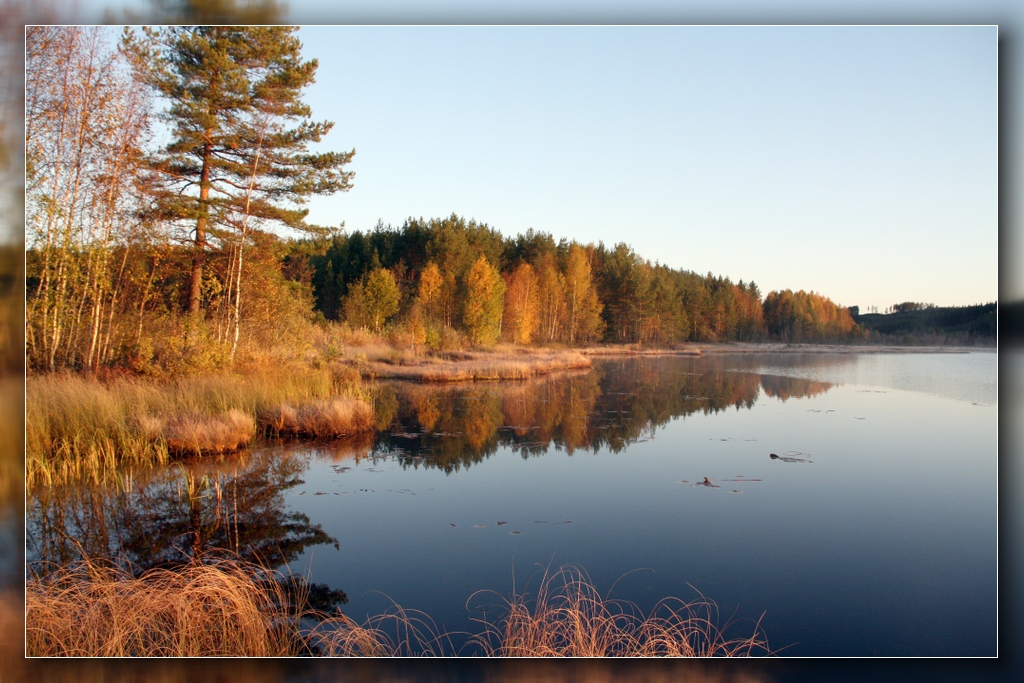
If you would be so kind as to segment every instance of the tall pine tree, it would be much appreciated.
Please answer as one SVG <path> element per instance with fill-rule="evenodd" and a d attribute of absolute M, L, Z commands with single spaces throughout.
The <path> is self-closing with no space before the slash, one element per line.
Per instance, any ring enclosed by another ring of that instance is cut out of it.
<path fill-rule="evenodd" d="M 233 232 L 243 232 L 249 227 L 248 218 L 275 222 L 297 230 L 316 230 L 304 221 L 308 211 L 302 207 L 308 197 L 350 189 L 352 174 L 343 170 L 355 152 L 310 154 L 308 144 L 319 142 L 334 124 L 327 122 L 310 122 L 311 108 L 300 100 L 301 91 L 314 81 L 317 60 L 302 61 L 296 27 L 268 26 L 190 26 L 146 31 L 145 38 L 128 33 L 125 43 L 132 49 L 140 74 L 169 105 L 164 115 L 171 128 L 172 140 L 149 160 L 158 181 L 154 205 L 159 217 L 188 224 L 194 231 L 188 309 L 191 314 L 201 311 L 203 271 L 207 250 Z"/>

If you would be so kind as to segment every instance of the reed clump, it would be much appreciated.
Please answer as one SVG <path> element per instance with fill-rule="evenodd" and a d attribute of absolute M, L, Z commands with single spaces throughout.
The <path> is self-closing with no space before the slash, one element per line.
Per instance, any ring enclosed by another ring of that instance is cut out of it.
<path fill-rule="evenodd" d="M 180 415 L 167 418 L 146 415 L 139 418 L 141 428 L 153 439 L 163 439 L 170 453 L 181 454 L 191 453 L 199 455 L 206 453 L 221 453 L 235 450 L 246 445 L 254 438 L 256 431 L 256 423 L 253 417 L 237 409 L 231 409 L 221 414 L 207 417 L 199 415 Z"/>
<path fill-rule="evenodd" d="M 347 399 L 365 402 L 369 394 L 356 369 L 333 364 L 317 367 L 308 366 L 265 368 L 258 372 L 181 377 L 171 382 L 123 375 L 107 378 L 69 374 L 30 375 L 26 382 L 26 483 L 30 490 L 41 485 L 49 485 L 82 477 L 98 479 L 124 465 L 165 464 L 173 453 L 221 452 L 244 446 L 258 433 L 256 420 L 260 414 L 286 403 L 297 406 Z"/>
<path fill-rule="evenodd" d="M 203 656 L 288 656 L 297 654 L 296 614 L 280 582 L 256 579 L 250 566 L 230 560 L 214 560 L 173 569 L 153 569 L 136 578 L 123 569 L 85 561 L 43 579 L 33 579 L 26 584 L 25 635 L 28 656 L 76 656 L 101 657 L 152 656 L 188 657 Z"/>
<path fill-rule="evenodd" d="M 275 407 L 261 410 L 259 420 L 261 426 L 278 434 L 323 438 L 354 435 L 371 431 L 375 426 L 373 410 L 365 401 L 348 397 L 316 401 L 299 407 L 286 402 Z"/>
<path fill-rule="evenodd" d="M 576 351 L 550 351 L 516 350 L 518 351 L 462 352 L 436 354 L 426 358 L 397 358 L 388 363 L 382 362 L 365 363 L 362 372 L 373 377 L 430 382 L 452 382 L 475 381 L 518 380 L 563 370 L 579 369 L 592 367 L 592 359 Z"/>
<path fill-rule="evenodd" d="M 688 603 L 673 599 L 662 601 L 647 617 L 629 603 L 602 597 L 581 569 L 566 567 L 544 578 L 532 603 L 515 594 L 505 601 L 508 610 L 497 621 L 475 620 L 483 629 L 476 634 L 442 632 L 428 616 L 393 605 L 392 609 L 361 624 L 339 613 L 327 614 L 309 608 L 308 591 L 289 591 L 280 574 L 236 558 L 208 556 L 174 569 L 152 569 L 136 577 L 128 570 L 85 560 L 42 577 L 31 577 L 26 584 L 25 613 L 25 652 L 30 656 L 293 656 L 307 654 L 330 656 L 449 656 L 467 653 L 493 657 L 708 657 L 771 654 L 758 622 L 752 635 L 729 639 L 717 625 L 717 609 L 706 599 Z M 461 636 L 469 637 L 458 651 L 452 641 Z"/>
<path fill-rule="evenodd" d="M 484 631 L 472 639 L 486 656 L 515 657 L 729 657 L 771 653 L 758 623 L 752 635 L 729 639 L 725 634 L 728 624 L 721 628 L 717 626 L 717 609 L 713 602 L 702 598 L 688 603 L 676 598 L 663 599 L 647 616 L 631 603 L 601 596 L 584 571 L 568 565 L 551 574 L 545 572 L 532 605 L 520 594 L 506 600 L 507 610 L 495 623 L 483 622 Z"/>

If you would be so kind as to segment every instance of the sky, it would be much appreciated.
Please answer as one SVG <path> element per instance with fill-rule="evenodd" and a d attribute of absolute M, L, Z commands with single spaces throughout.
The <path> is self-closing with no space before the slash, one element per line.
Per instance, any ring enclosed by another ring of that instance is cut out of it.
<path fill-rule="evenodd" d="M 678 268 L 756 282 L 763 292 L 788 288 L 814 290 L 841 304 L 884 307 L 907 300 L 962 306 L 998 298 L 996 27 L 306 27 L 300 30 L 304 56 L 319 59 L 317 82 L 305 93 L 315 117 L 336 122 L 323 149 L 355 149 L 353 190 L 310 203 L 312 222 L 366 231 L 381 221 L 397 228 L 409 217 L 464 216 L 514 236 L 531 228 L 581 243 L 628 243 L 641 257 Z"/>
<path fill-rule="evenodd" d="M 814 290 L 844 305 L 884 308 L 904 300 L 963 306 L 997 299 L 999 282 L 997 27 L 981 26 L 728 27 L 722 26 L 486 26 L 305 26 L 300 32 L 305 56 L 319 59 L 318 82 L 306 92 L 315 117 L 337 124 L 322 149 L 356 150 L 352 191 L 310 203 L 312 222 L 367 231 L 380 221 L 398 228 L 409 217 L 461 216 L 483 222 L 511 237 L 530 228 L 580 242 L 628 243 L 642 257 L 678 268 L 756 282 L 763 292 L 787 288 Z M 332 11 L 354 21 L 515 21 L 520 15 L 538 21 L 617 21 L 622 14 L 613 3 L 559 3 L 556 10 L 525 7 L 472 14 L 465 3 L 452 2 L 426 10 L 421 3 L 393 0 L 373 4 L 352 2 Z M 887 15 L 900 24 L 928 11 L 932 19 L 957 21 L 959 3 L 903 3 Z M 775 17 L 765 16 L 759 3 L 732 1 L 756 23 L 801 20 L 813 3 L 793 2 L 777 6 Z M 288 21 L 332 22 L 328 6 L 314 0 L 291 0 Z M 622 20 L 681 21 L 660 2 L 646 1 Z M 1012 298 L 1024 298 L 1024 277 L 1011 272 L 1002 283 Z M 1005 3 L 987 2 L 972 22 L 1001 17 Z M 714 14 L 693 12 L 693 21 L 715 21 Z"/>

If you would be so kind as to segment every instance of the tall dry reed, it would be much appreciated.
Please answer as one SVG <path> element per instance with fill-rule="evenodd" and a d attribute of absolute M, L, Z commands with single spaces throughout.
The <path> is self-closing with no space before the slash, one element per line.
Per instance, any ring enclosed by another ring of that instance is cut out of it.
<path fill-rule="evenodd" d="M 153 569 L 136 578 L 121 569 L 85 561 L 42 579 L 30 580 L 26 587 L 26 652 L 31 656 L 84 656 L 107 657 L 140 656 L 285 656 L 297 654 L 296 617 L 280 582 L 256 579 L 249 565 L 227 560 L 206 561 L 174 569 Z"/>
<path fill-rule="evenodd" d="M 173 381 L 121 377 L 102 381 L 93 377 L 64 374 L 29 376 L 26 389 L 26 482 L 30 489 L 84 476 L 96 479 L 126 464 L 165 464 L 173 451 L 201 452 L 226 450 L 246 444 L 254 435 L 256 415 L 287 402 L 299 406 L 339 397 L 365 400 L 367 392 L 355 370 L 334 365 L 316 368 L 284 366 L 249 374 L 227 374 L 180 378 Z"/>
<path fill-rule="evenodd" d="M 374 425 L 373 409 L 364 401 L 352 398 L 345 397 L 317 401 L 301 406 L 295 406 L 289 403 L 261 410 L 258 418 L 261 426 L 279 434 L 319 437 L 336 437 L 364 433 L 373 429 Z"/>
<path fill-rule="evenodd" d="M 486 656 L 522 657 L 728 657 L 770 653 L 758 622 L 749 636 L 730 638 L 724 634 L 729 625 L 719 628 L 716 605 L 704 598 L 688 603 L 676 598 L 663 599 L 647 616 L 631 603 L 602 597 L 584 571 L 576 567 L 566 565 L 553 574 L 545 572 L 532 605 L 520 594 L 506 600 L 506 613 L 493 623 L 482 621 L 484 631 L 471 639 Z"/>
<path fill-rule="evenodd" d="M 717 625 L 717 609 L 705 599 L 690 603 L 667 599 L 646 617 L 629 603 L 601 597 L 583 571 L 569 566 L 544 577 L 533 605 L 517 594 L 506 600 L 507 612 L 495 622 L 477 620 L 483 629 L 477 634 L 441 632 L 428 616 L 397 606 L 360 624 L 343 615 L 328 615 L 308 609 L 307 594 L 287 591 L 279 574 L 234 558 L 206 558 L 178 568 L 151 570 L 137 577 L 122 569 L 85 561 L 42 578 L 33 577 L 26 584 L 26 649 L 28 656 L 292 656 L 304 653 L 331 656 L 445 656 L 468 653 L 494 657 L 705 657 L 771 654 L 758 622 L 749 636 L 728 639 Z M 457 652 L 453 641 L 466 637 L 463 652 Z"/>
<path fill-rule="evenodd" d="M 177 415 L 169 418 L 145 415 L 139 418 L 140 427 L 153 441 L 162 438 L 170 452 L 199 454 L 232 451 L 248 444 L 255 437 L 256 423 L 252 416 L 233 408 L 221 414 L 208 417 L 189 415 Z"/>
<path fill-rule="evenodd" d="M 493 352 L 464 352 L 457 354 L 442 354 L 423 359 L 405 359 L 391 363 L 366 363 L 363 370 L 374 377 L 432 382 L 487 381 L 524 379 L 557 371 L 592 367 L 592 360 L 580 353 L 572 351 L 528 350 L 520 349 L 515 351 Z"/>

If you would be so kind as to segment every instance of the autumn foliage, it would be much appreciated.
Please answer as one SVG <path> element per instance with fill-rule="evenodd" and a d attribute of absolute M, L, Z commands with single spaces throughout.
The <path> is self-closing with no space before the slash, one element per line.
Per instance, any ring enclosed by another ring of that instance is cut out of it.
<path fill-rule="evenodd" d="M 31 27 L 26 34 L 26 351 L 30 371 L 122 369 L 167 377 L 206 372 L 281 355 L 304 358 L 314 338 L 336 322 L 349 331 L 363 330 L 415 353 L 493 346 L 497 342 L 578 347 L 602 342 L 664 346 L 685 342 L 854 340 L 862 336 L 846 309 L 813 292 L 771 292 L 765 299 L 755 283 L 678 269 L 640 257 L 626 244 L 585 244 L 530 230 L 510 238 L 484 222 L 451 216 L 344 233 L 305 223 L 307 197 L 350 189 L 352 174 L 343 169 L 355 152 L 307 153 L 306 147 L 328 133 L 331 123 L 308 121 L 312 111 L 299 97 L 317 69 L 315 61 L 302 62 L 296 31 L 286 27 L 186 27 L 130 33 L 118 48 L 98 27 Z M 172 143 L 157 149 L 151 132 L 161 106 L 172 129 Z M 303 239 L 279 235 L 281 225 L 301 232 Z"/>

